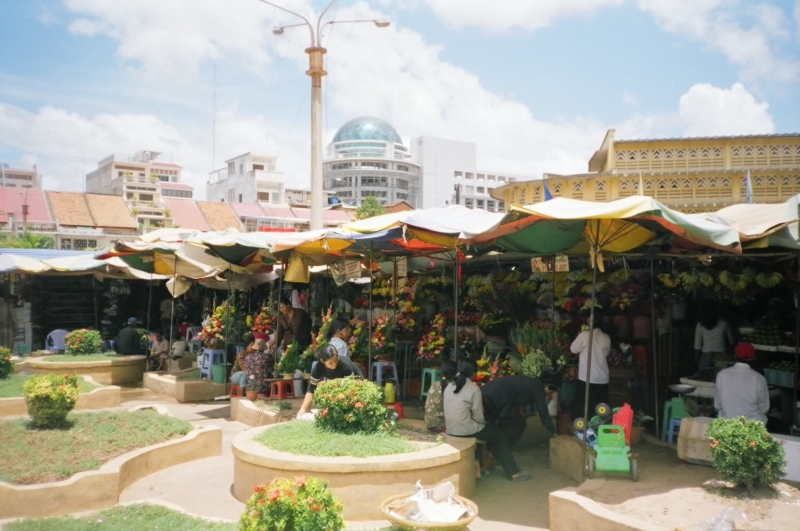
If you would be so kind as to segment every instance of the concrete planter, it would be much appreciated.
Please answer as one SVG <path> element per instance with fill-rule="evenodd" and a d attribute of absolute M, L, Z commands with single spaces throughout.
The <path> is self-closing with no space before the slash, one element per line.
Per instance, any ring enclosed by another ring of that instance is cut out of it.
<path fill-rule="evenodd" d="M 222 430 L 215 426 L 203 426 L 195 429 L 182 438 L 135 450 L 111 460 L 96 471 L 81 472 L 66 480 L 46 484 L 18 486 L 0 482 L 0 519 L 27 517 L 47 517 L 100 509 L 110 507 L 118 503 L 120 493 L 133 483 L 146 476 L 175 465 L 199 459 L 222 455 Z M 130 411 L 152 408 L 166 415 L 166 409 L 161 406 L 141 406 Z"/>
<path fill-rule="evenodd" d="M 594 531 L 672 531 L 669 529 L 648 523 L 605 508 L 590 499 L 580 495 L 574 487 L 549 493 L 549 515 L 551 531 L 574 531 L 580 529 L 590 529 Z M 602 482 L 606 480 L 589 480 L 580 488 L 585 488 L 592 482 Z"/>
<path fill-rule="evenodd" d="M 205 380 L 180 380 L 179 376 L 191 372 L 194 368 L 176 372 L 148 372 L 144 374 L 144 387 L 154 392 L 170 396 L 182 403 L 208 401 L 213 400 L 217 397 L 229 394 L 230 390 L 230 384 L 218 384 Z"/>
<path fill-rule="evenodd" d="M 115 407 L 119 407 L 121 403 L 121 391 L 120 387 L 114 386 L 109 386 L 95 389 L 88 393 L 81 393 L 75 406 L 75 410 L 82 410 L 101 409 Z M 16 415 L 23 415 L 27 414 L 27 406 L 23 397 L 12 397 L 8 398 L 0 398 L 0 417 Z M 96 385 L 97 383 L 88 376 L 84 375 L 83 378 L 88 382 Z"/>
<path fill-rule="evenodd" d="M 249 399 L 245 398 L 231 398 L 231 419 L 252 427 L 265 426 L 292 420 L 295 417 L 293 411 L 281 412 L 275 410 L 268 407 L 268 401 L 263 402 L 265 405 L 260 406 Z M 291 401 L 295 401 L 299 404 L 303 399 L 288 399 Z"/>
<path fill-rule="evenodd" d="M 98 361 L 48 362 L 46 357 L 26 359 L 24 372 L 32 374 L 68 374 L 88 375 L 100 385 L 115 385 L 138 382 L 142 380 L 145 369 L 146 357 L 142 355 L 136 355 Z"/>
<path fill-rule="evenodd" d="M 450 481 L 455 485 L 458 495 L 470 497 L 475 487 L 474 468 L 474 453 L 475 439 L 469 438 L 446 437 L 444 443 L 434 447 L 410 453 L 364 458 L 340 457 L 320 457 L 292 454 L 271 450 L 254 440 L 258 435 L 275 425 L 248 430 L 235 438 L 233 442 L 234 466 L 234 478 L 233 493 L 238 500 L 245 502 L 251 495 L 255 486 L 278 477 L 313 476 L 322 478 L 329 482 L 330 490 L 344 503 L 344 518 L 350 521 L 379 520 L 383 519 L 380 506 L 385 499 L 398 494 L 413 493 L 415 484 L 419 479 L 425 487 L 445 481 Z M 421 428 L 422 423 L 412 423 Z"/>

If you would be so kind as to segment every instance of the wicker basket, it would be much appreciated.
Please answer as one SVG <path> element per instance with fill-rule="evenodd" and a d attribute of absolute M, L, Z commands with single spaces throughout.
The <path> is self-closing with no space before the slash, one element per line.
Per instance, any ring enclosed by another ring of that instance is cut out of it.
<path fill-rule="evenodd" d="M 478 508 L 476 504 L 470 500 L 460 496 L 456 495 L 456 498 L 472 509 L 473 515 L 453 523 L 425 523 L 409 521 L 390 515 L 387 509 L 389 505 L 398 500 L 410 497 L 413 494 L 404 494 L 390 497 L 385 500 L 381 505 L 381 510 L 385 517 L 394 525 L 402 529 L 409 530 L 428 530 L 451 531 L 463 530 L 478 517 Z"/>

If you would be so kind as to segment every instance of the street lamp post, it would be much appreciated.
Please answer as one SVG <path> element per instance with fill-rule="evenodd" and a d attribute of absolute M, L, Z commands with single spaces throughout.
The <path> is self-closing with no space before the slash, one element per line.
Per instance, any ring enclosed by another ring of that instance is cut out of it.
<path fill-rule="evenodd" d="M 328 25 L 344 23 L 353 23 L 370 22 L 381 28 L 389 27 L 390 22 L 385 20 L 361 20 L 329 21 L 322 25 L 323 17 L 337 0 L 332 0 L 322 12 L 314 27 L 306 17 L 282 7 L 267 0 L 258 0 L 264 3 L 303 19 L 303 23 L 273 28 L 273 34 L 282 35 L 285 29 L 307 25 L 310 32 L 311 44 L 305 51 L 309 57 L 309 68 L 305 73 L 311 77 L 312 84 L 311 97 L 311 187 L 310 210 L 310 230 L 318 230 L 323 228 L 323 208 L 324 202 L 322 152 L 322 79 L 327 73 L 324 69 L 324 56 L 327 51 L 321 44 L 322 30 Z"/>

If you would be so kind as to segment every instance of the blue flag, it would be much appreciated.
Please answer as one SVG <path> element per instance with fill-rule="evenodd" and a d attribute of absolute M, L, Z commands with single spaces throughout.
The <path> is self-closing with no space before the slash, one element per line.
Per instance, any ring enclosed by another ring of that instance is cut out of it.
<path fill-rule="evenodd" d="M 544 191 L 544 195 L 545 201 L 551 200 L 554 198 L 553 197 L 547 185 L 546 181 L 544 181 L 543 185 Z"/>
<path fill-rule="evenodd" d="M 751 177 L 749 169 L 747 170 L 746 177 L 746 204 L 753 204 L 753 191 Z"/>

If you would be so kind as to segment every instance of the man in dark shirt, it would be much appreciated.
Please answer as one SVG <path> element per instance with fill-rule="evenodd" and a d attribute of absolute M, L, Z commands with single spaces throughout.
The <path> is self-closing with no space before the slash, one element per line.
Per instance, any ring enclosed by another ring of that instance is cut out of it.
<path fill-rule="evenodd" d="M 310 382 L 302 405 L 297 416 L 299 417 L 309 412 L 312 404 L 314 393 L 318 384 L 323 381 L 344 378 L 350 376 L 359 376 L 360 372 L 355 367 L 349 360 L 339 359 L 338 352 L 334 346 L 327 344 L 317 354 L 319 361 L 312 369 Z"/>
<path fill-rule="evenodd" d="M 519 408 L 534 404 L 543 426 L 553 435 L 556 431 L 548 410 L 546 396 L 543 383 L 537 378 L 519 375 L 498 378 L 491 381 L 482 387 L 484 410 L 484 415 L 487 421 L 495 422 L 506 434 L 513 448 L 522 435 L 526 427 L 526 419 L 519 414 Z"/>
<path fill-rule="evenodd" d="M 117 336 L 115 342 L 115 349 L 118 354 L 122 355 L 143 354 L 143 349 L 141 345 L 141 339 L 136 329 L 138 322 L 135 317 L 130 317 L 127 322 L 128 326 L 122 329 Z"/>

